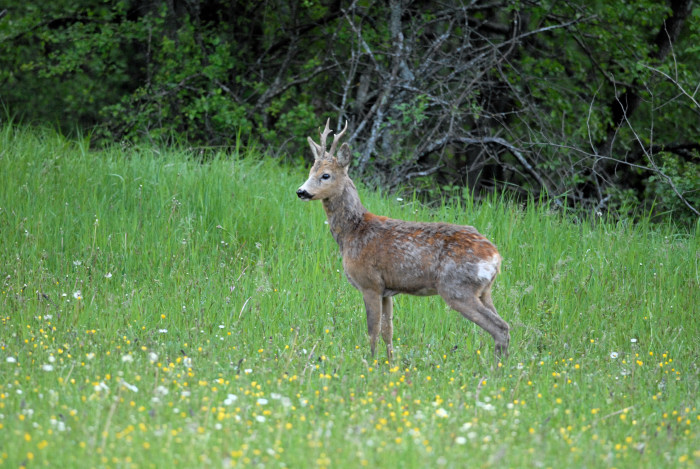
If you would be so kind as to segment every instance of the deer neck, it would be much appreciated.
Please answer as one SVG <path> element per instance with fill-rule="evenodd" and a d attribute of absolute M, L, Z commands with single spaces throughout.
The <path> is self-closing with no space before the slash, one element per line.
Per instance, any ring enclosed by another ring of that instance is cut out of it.
<path fill-rule="evenodd" d="M 359 224 L 363 219 L 363 215 L 368 212 L 361 202 L 356 188 L 350 179 L 340 194 L 323 200 L 323 206 L 327 215 L 329 227 L 334 238 L 338 244 L 342 252 L 345 239 Z"/>

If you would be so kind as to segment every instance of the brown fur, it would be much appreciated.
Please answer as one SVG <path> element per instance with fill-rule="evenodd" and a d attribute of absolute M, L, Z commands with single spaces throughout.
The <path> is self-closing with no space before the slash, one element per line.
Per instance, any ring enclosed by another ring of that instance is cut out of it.
<path fill-rule="evenodd" d="M 508 325 L 498 314 L 491 300 L 491 289 L 496 276 L 500 270 L 501 258 L 496 247 L 472 227 L 443 223 L 426 223 L 397 220 L 369 213 L 362 204 L 357 191 L 347 172 L 351 151 L 346 143 L 341 146 L 337 157 L 332 153 L 345 130 L 335 137 L 330 153 L 325 151 L 325 139 L 329 132 L 327 123 L 319 146 L 309 138 L 315 162 L 305 183 L 296 193 L 304 200 L 322 200 L 332 234 L 340 248 L 345 273 L 350 283 L 362 293 L 366 309 L 371 352 L 374 357 L 377 339 L 380 333 L 387 347 L 387 356 L 392 359 L 393 309 L 391 296 L 401 293 L 424 296 L 438 294 L 453 308 L 491 334 L 495 341 L 495 352 L 498 357 L 506 355 L 510 338 Z"/>

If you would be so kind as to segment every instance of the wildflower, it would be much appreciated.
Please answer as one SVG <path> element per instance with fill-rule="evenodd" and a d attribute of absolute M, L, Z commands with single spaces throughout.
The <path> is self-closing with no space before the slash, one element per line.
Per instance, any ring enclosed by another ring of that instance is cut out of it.
<path fill-rule="evenodd" d="M 157 331 L 162 334 L 164 334 L 168 332 L 168 330 L 164 328 L 160 329 Z"/>
<path fill-rule="evenodd" d="M 436 410 L 436 415 L 441 418 L 445 418 L 449 416 L 448 415 L 447 411 L 443 408 L 440 408 Z"/>
<path fill-rule="evenodd" d="M 463 445 L 466 444 L 467 440 L 466 438 L 462 436 L 458 436 L 455 440 L 455 443 L 459 445 Z"/>
<path fill-rule="evenodd" d="M 264 398 L 260 398 L 257 400 L 257 404 L 263 406 L 261 405 L 266 405 L 268 402 L 268 400 Z"/>
<path fill-rule="evenodd" d="M 125 363 L 128 363 L 133 362 L 133 356 L 129 354 L 126 354 L 121 357 L 121 361 Z"/>
<path fill-rule="evenodd" d="M 75 299 L 80 300 L 82 299 L 82 295 L 81 290 L 78 290 L 73 293 L 74 300 Z"/>
<path fill-rule="evenodd" d="M 57 431 L 62 432 L 64 432 L 66 429 L 65 423 L 61 420 L 51 419 L 50 424 L 55 427 L 56 427 Z"/>
<path fill-rule="evenodd" d="M 636 338 L 632 338 L 631 341 L 631 343 L 636 343 L 637 341 L 637 339 Z"/>
<path fill-rule="evenodd" d="M 6 358 L 6 362 L 9 363 L 16 363 L 16 359 L 13 357 L 9 356 Z"/>
<path fill-rule="evenodd" d="M 260 415 L 259 415 L 255 417 L 258 422 L 263 423 L 267 420 L 266 419 L 264 416 Z"/>
<path fill-rule="evenodd" d="M 134 385 L 132 385 L 124 380 L 121 380 L 121 384 L 128 389 L 133 392 L 138 392 L 138 387 L 137 387 Z"/>
<path fill-rule="evenodd" d="M 82 261 L 78 260 L 74 260 L 73 263 L 74 267 L 75 265 L 76 267 L 81 265 L 82 263 Z"/>
<path fill-rule="evenodd" d="M 247 374 L 248 374 L 252 373 L 252 369 L 248 368 L 249 369 L 244 369 L 244 373 Z"/>
<path fill-rule="evenodd" d="M 495 410 L 495 408 L 492 404 L 480 402 L 481 401 L 477 401 L 476 405 L 479 407 L 480 407 L 487 411 L 491 411 Z"/>
<path fill-rule="evenodd" d="M 109 387 L 103 382 L 101 382 L 93 387 L 96 392 L 105 391 L 109 391 Z"/>
<path fill-rule="evenodd" d="M 168 389 L 164 386 L 163 385 L 159 385 L 155 390 L 156 394 L 160 395 L 161 396 L 165 396 L 169 393 Z"/>
<path fill-rule="evenodd" d="M 228 394 L 227 398 L 224 400 L 224 404 L 228 406 L 230 405 L 238 399 L 238 398 L 236 395 L 232 394 Z"/>
<path fill-rule="evenodd" d="M 53 371 L 54 368 L 53 365 L 49 364 L 44 364 L 42 367 L 43 370 L 49 372 L 49 371 Z"/>
<path fill-rule="evenodd" d="M 612 359 L 614 359 L 618 358 L 618 353 L 616 352 L 611 352 L 610 357 Z"/>
<path fill-rule="evenodd" d="M 149 360 L 152 362 L 156 362 L 158 359 L 158 355 L 154 352 L 149 352 Z"/>
<path fill-rule="evenodd" d="M 112 276 L 111 272 L 107 272 L 105 275 L 105 278 L 110 279 Z"/>

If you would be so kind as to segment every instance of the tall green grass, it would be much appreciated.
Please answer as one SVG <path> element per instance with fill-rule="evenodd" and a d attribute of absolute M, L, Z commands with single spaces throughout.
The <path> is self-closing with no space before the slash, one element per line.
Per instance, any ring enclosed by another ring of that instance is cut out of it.
<path fill-rule="evenodd" d="M 0 463 L 11 466 L 96 467 L 232 466 L 295 467 L 472 467 L 681 467 L 699 464 L 698 368 L 700 289 L 699 234 L 664 225 L 632 224 L 595 218 L 574 223 L 544 204 L 515 205 L 501 198 L 428 207 L 415 201 L 360 191 L 364 204 L 375 213 L 412 220 L 440 220 L 474 225 L 497 244 L 505 260 L 494 291 L 495 306 L 512 327 L 510 360 L 494 366 L 492 338 L 448 308 L 439 298 L 395 297 L 395 362 L 388 365 L 382 352 L 374 361 L 369 355 L 362 297 L 345 281 L 338 249 L 331 238 L 320 203 L 300 203 L 293 194 L 307 175 L 255 154 L 219 155 L 203 163 L 176 149 L 115 148 L 99 152 L 47 132 L 7 126 L 0 129 L 0 316 Z"/>

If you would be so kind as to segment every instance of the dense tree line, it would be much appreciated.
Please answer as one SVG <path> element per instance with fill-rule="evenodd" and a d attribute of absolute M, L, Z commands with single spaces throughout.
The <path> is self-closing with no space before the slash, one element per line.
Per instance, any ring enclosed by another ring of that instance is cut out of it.
<path fill-rule="evenodd" d="M 50 122 L 66 129 L 87 128 L 96 141 L 179 141 L 198 148 L 228 148 L 238 143 L 262 145 L 270 154 L 293 159 L 310 158 L 305 142 L 329 116 L 335 128 L 349 121 L 349 140 L 356 155 L 353 171 L 368 184 L 385 187 L 408 187 L 422 191 L 460 194 L 464 188 L 479 191 L 510 190 L 523 197 L 545 193 L 562 205 L 600 212 L 608 210 L 670 212 L 691 221 L 700 216 L 700 8 L 691 0 L 621 2 L 617 0 L 465 1 L 283 0 L 232 1 L 208 0 L 59 0 L 52 2 L 31 0 L 6 3 L 0 19 L 0 98 L 10 114 L 29 122 Z"/>

